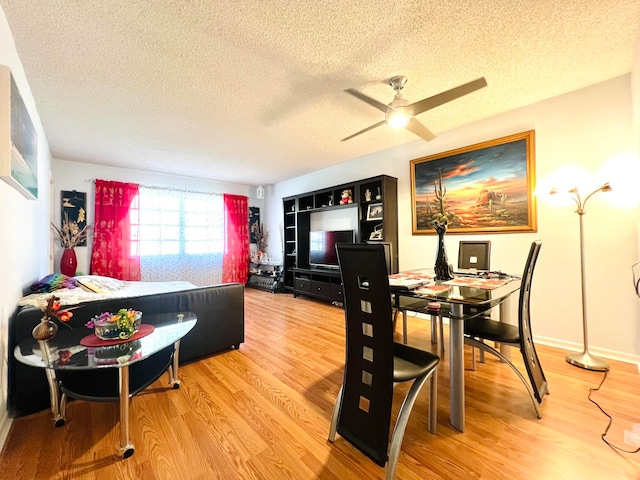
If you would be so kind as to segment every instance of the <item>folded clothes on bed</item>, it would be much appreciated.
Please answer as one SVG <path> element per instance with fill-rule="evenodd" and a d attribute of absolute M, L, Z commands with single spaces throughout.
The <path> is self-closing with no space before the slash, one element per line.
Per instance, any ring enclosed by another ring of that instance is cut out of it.
<path fill-rule="evenodd" d="M 78 286 L 74 278 L 60 273 L 54 273 L 46 276 L 30 286 L 30 290 L 35 293 L 53 292 L 53 291 L 64 288 L 71 289 L 75 288 Z"/>

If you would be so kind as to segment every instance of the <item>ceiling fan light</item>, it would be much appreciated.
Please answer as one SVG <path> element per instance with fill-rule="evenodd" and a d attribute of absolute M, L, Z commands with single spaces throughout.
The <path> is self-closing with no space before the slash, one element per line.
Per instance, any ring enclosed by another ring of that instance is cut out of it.
<path fill-rule="evenodd" d="M 385 120 L 387 125 L 393 128 L 403 128 L 407 126 L 411 122 L 413 117 L 409 112 L 400 110 L 391 110 L 387 112 Z"/>

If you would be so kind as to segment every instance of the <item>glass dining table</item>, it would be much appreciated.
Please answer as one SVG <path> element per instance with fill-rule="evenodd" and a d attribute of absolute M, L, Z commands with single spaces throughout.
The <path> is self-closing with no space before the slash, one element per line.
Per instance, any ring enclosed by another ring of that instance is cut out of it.
<path fill-rule="evenodd" d="M 390 285 L 395 307 L 402 311 L 404 316 L 403 329 L 403 338 L 405 342 L 407 337 L 406 326 L 406 310 L 425 313 L 424 302 L 402 302 L 402 298 L 446 303 L 450 305 L 449 322 L 450 408 L 450 421 L 453 427 L 463 433 L 465 429 L 465 394 L 464 371 L 464 321 L 471 316 L 465 313 L 465 306 L 472 310 L 482 311 L 495 306 L 499 307 L 500 321 L 509 321 L 510 302 L 512 295 L 520 289 L 521 282 L 519 277 L 496 272 L 472 272 L 454 275 L 454 279 L 446 281 L 435 280 L 433 269 L 418 269 L 390 275 Z"/>

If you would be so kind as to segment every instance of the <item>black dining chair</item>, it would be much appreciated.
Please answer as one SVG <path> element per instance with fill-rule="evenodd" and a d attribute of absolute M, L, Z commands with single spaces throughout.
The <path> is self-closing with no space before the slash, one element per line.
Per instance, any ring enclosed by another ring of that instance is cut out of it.
<path fill-rule="evenodd" d="M 458 260 L 458 269 L 490 270 L 490 253 L 491 241 L 459 241 Z"/>
<path fill-rule="evenodd" d="M 346 331 L 346 354 L 343 381 L 333 411 L 328 441 L 335 442 L 336 432 L 382 467 L 388 461 L 386 479 L 394 478 L 403 437 L 411 411 L 421 388 L 428 378 L 430 383 L 428 430 L 435 435 L 437 404 L 437 366 L 440 360 L 437 355 L 402 344 L 394 342 L 391 297 L 383 247 L 375 244 L 337 244 L 336 248 L 343 284 Z M 399 411 L 389 447 L 389 435 L 395 383 L 413 381 Z"/>
<path fill-rule="evenodd" d="M 532 400 L 538 418 L 542 418 L 539 404 L 543 401 L 544 394 L 548 394 L 548 385 L 537 354 L 531 333 L 530 296 L 532 280 L 535 267 L 541 247 L 541 240 L 532 242 L 529 252 L 521 282 L 518 312 L 518 324 L 514 325 L 494 320 L 489 315 L 479 316 L 468 320 L 464 322 L 465 343 L 496 356 L 508 365 L 518 376 L 524 384 Z M 498 342 L 502 344 L 518 347 L 522 355 L 529 381 L 525 377 L 512 362 L 503 355 L 495 348 L 483 342 L 483 340 Z"/>

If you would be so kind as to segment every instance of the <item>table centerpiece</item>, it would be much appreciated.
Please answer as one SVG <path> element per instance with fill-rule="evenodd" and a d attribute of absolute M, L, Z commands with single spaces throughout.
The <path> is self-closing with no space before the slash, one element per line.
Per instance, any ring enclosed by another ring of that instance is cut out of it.
<path fill-rule="evenodd" d="M 139 329 L 141 324 L 142 312 L 130 309 L 121 309 L 115 313 L 105 312 L 99 315 L 94 316 L 90 321 L 85 324 L 88 328 L 93 328 L 96 336 L 103 340 L 125 340 L 131 338 Z"/>

